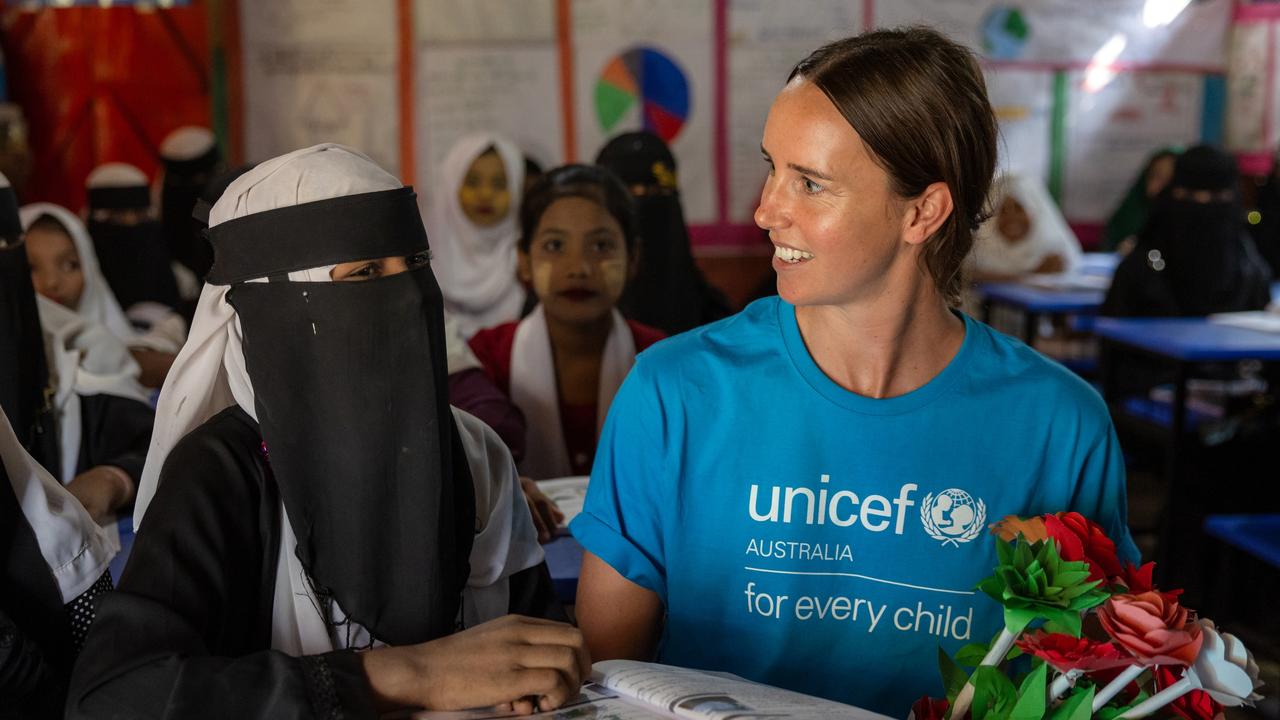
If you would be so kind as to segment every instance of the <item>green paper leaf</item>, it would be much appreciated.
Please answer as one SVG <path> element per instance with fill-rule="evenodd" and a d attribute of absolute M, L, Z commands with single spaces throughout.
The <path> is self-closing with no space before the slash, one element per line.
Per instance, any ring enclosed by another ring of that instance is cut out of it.
<path fill-rule="evenodd" d="M 955 653 L 954 660 L 958 665 L 969 667 L 975 667 L 979 666 L 989 649 L 989 645 L 985 645 L 981 643 L 971 643 L 962 647 Z"/>
<path fill-rule="evenodd" d="M 1083 689 L 1077 688 L 1059 705 L 1055 708 L 1048 720 L 1089 720 L 1092 713 L 1092 707 L 1095 691 L 1093 685 Z"/>
<path fill-rule="evenodd" d="M 997 668 L 990 666 L 983 666 L 976 669 L 971 681 L 974 687 L 974 695 L 970 713 L 972 720 L 984 720 L 984 718 L 1002 718 L 1007 712 L 1007 708 L 1012 706 L 1016 699 L 1016 690 L 1007 676 Z"/>
<path fill-rule="evenodd" d="M 1047 665 L 1041 664 L 1024 679 L 1019 688 L 1016 701 L 1011 710 L 1007 720 L 1041 720 L 1044 716 L 1046 708 Z"/>
<path fill-rule="evenodd" d="M 1070 609 L 1046 609 L 1041 615 L 1047 620 L 1054 623 L 1062 628 L 1064 632 L 1076 638 L 1080 637 L 1081 631 L 1081 617 L 1078 611 Z"/>
<path fill-rule="evenodd" d="M 1030 623 L 1038 618 L 1039 614 L 1033 608 L 1006 607 L 1004 615 L 1006 627 L 1008 631 L 1016 636 L 1022 632 Z"/>
<path fill-rule="evenodd" d="M 955 699 L 968 680 L 968 676 L 946 653 L 940 646 L 938 652 L 938 659 L 939 669 L 946 697 L 951 704 Z"/>

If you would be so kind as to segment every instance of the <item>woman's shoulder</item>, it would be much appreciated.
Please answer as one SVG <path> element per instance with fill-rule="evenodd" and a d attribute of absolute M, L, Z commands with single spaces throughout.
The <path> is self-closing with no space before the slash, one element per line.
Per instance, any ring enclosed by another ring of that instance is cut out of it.
<path fill-rule="evenodd" d="M 222 470 L 235 468 L 246 470 L 258 464 L 264 449 L 259 427 L 255 420 L 237 405 L 233 405 L 216 414 L 187 434 L 176 444 L 165 460 L 162 476 L 179 472 L 184 474 L 193 469 L 209 470 L 216 468 Z M 206 471 L 199 475 L 210 475 Z"/>

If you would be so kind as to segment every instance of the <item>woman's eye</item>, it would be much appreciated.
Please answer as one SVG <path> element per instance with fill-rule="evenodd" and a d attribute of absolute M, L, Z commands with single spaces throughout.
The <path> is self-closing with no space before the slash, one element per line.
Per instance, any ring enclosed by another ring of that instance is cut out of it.
<path fill-rule="evenodd" d="M 430 251 L 428 250 L 411 255 L 406 258 L 406 265 L 410 268 L 414 268 L 429 264 L 431 257 Z"/>
<path fill-rule="evenodd" d="M 369 263 L 362 266 L 358 269 L 347 275 L 347 279 L 355 278 L 364 279 L 371 279 L 380 274 L 381 268 L 380 263 Z"/>
<path fill-rule="evenodd" d="M 807 178 L 803 178 L 802 183 L 805 192 L 809 194 L 816 194 L 822 191 L 824 188 L 811 180 Z"/>

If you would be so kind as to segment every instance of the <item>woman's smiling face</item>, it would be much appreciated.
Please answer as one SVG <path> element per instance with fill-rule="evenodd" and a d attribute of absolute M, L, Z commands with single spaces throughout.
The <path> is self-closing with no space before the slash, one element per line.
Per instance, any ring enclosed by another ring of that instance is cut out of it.
<path fill-rule="evenodd" d="M 770 169 L 755 216 L 756 224 L 767 230 L 775 249 L 773 265 L 778 274 L 778 295 L 793 305 L 846 305 L 882 294 L 891 269 L 903 262 L 915 262 L 916 253 L 901 238 L 903 222 L 902 202 L 893 194 L 888 173 L 878 165 L 856 132 L 822 91 L 799 77 L 787 85 L 774 100 L 765 126 L 762 149 Z"/>

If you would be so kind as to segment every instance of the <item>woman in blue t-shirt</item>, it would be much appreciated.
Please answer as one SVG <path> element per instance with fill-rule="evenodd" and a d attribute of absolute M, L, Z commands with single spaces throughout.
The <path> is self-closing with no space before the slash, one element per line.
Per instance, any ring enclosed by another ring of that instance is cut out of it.
<path fill-rule="evenodd" d="M 1060 366 L 953 309 L 962 287 L 961 267 L 982 219 L 996 161 L 996 126 L 979 67 L 969 51 L 926 28 L 875 31 L 824 46 L 798 64 L 770 110 L 761 144 L 769 174 L 755 218 L 774 243 L 779 297 L 758 301 L 736 316 L 662 342 L 642 354 L 615 399 L 600 440 L 587 502 L 570 528 L 586 549 L 577 598 L 578 618 L 595 660 L 628 657 L 720 670 L 902 717 L 916 697 L 943 693 L 936 671 L 937 650 L 990 639 L 1000 628 L 1000 607 L 973 590 L 996 562 L 987 526 L 1004 515 L 1076 510 L 1104 525 L 1129 562 L 1138 558 L 1127 531 L 1123 463 L 1111 422 L 1098 393 Z"/>

